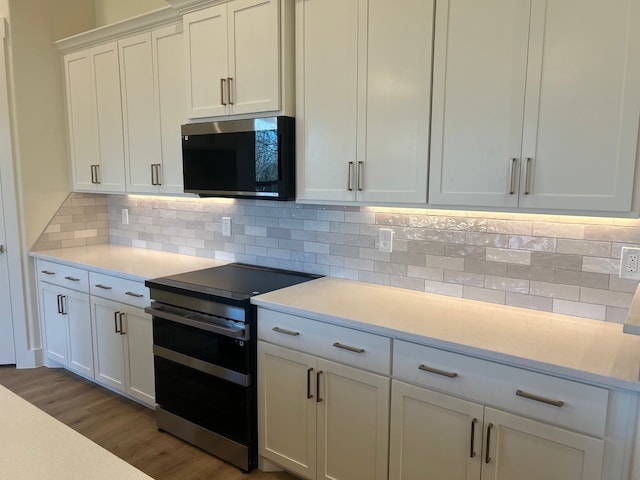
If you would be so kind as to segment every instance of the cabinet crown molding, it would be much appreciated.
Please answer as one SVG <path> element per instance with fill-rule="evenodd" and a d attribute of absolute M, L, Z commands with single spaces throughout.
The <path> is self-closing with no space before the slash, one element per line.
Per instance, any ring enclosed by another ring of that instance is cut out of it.
<path fill-rule="evenodd" d="M 230 0 L 164 0 L 169 4 L 181 14 L 187 13 L 204 8 L 217 4 L 226 3 Z"/>
<path fill-rule="evenodd" d="M 118 22 L 100 27 L 56 41 L 54 44 L 61 53 L 66 53 L 115 40 L 124 36 L 143 32 L 152 28 L 159 27 L 181 21 L 181 14 L 172 7 L 168 6 Z M 0 34 L 3 29 L 0 23 Z"/>

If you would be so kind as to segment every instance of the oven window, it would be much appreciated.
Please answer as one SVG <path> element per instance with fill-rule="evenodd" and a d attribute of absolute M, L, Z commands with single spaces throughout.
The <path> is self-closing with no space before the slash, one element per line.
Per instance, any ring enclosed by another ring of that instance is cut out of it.
<path fill-rule="evenodd" d="M 252 358 L 251 343 L 163 319 L 153 316 L 153 340 L 155 345 L 237 372 L 244 374 L 250 373 L 250 367 Z"/>
<path fill-rule="evenodd" d="M 255 402 L 255 390 L 229 382 L 160 357 L 154 356 L 155 372 L 156 402 L 166 410 L 212 431 L 238 442 L 246 444 L 252 441 L 255 435 L 253 428 L 256 421 L 252 402 Z"/>

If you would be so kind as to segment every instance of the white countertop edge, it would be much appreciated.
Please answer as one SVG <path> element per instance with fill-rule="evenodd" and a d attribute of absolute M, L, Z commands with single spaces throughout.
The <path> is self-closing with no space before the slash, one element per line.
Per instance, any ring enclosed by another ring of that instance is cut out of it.
<path fill-rule="evenodd" d="M 39 252 L 30 252 L 29 255 L 36 258 L 53 262 L 98 273 L 104 274 L 140 282 L 145 282 L 149 277 L 128 272 L 123 272 L 123 271 L 95 265 L 90 265 L 77 261 L 62 258 L 57 256 Z"/>
<path fill-rule="evenodd" d="M 271 310 L 303 317 L 386 336 L 396 339 L 442 349 L 456 353 L 505 364 L 567 379 L 594 384 L 600 386 L 631 391 L 640 392 L 640 382 L 636 382 L 548 363 L 533 359 L 525 358 L 472 346 L 414 334 L 390 328 L 373 325 L 317 312 L 311 312 L 298 308 L 263 300 L 259 296 L 251 298 L 251 304 Z"/>

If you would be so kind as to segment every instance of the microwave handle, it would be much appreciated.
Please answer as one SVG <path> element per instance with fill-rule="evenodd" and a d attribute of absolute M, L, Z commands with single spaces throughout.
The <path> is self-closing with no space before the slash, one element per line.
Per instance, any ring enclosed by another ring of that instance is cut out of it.
<path fill-rule="evenodd" d="M 282 181 L 283 179 L 282 163 L 282 159 L 280 157 L 282 150 L 282 134 L 278 133 L 277 135 L 278 149 L 277 147 L 278 155 L 278 163 L 277 161 L 278 167 L 278 181 Z"/>

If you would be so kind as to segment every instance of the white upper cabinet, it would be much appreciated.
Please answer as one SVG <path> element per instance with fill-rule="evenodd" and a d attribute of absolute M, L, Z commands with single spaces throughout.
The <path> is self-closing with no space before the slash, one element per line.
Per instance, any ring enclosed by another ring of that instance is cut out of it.
<path fill-rule="evenodd" d="M 125 144 L 126 183 L 128 192 L 147 193 L 182 193 L 182 162 L 180 124 L 187 122 L 184 107 L 184 65 L 181 24 L 163 28 L 126 38 L 118 42 L 120 57 L 120 71 L 122 90 L 123 120 Z"/>
<path fill-rule="evenodd" d="M 640 36 L 634 27 L 640 20 L 640 6 L 632 0 L 601 2 L 594 0 L 490 0 L 481 3 L 469 0 L 444 0 L 437 4 L 435 40 L 432 136 L 430 166 L 429 202 L 434 205 L 521 207 L 529 209 L 627 212 L 631 210 L 636 160 L 640 103 Z"/>
<path fill-rule="evenodd" d="M 433 1 L 404 0 L 393 2 L 380 0 L 301 0 L 296 3 L 297 113 L 298 199 L 314 201 L 350 201 L 398 203 L 424 203 L 426 198 L 432 50 Z M 327 25 L 331 25 L 331 35 L 327 35 Z"/>
<path fill-rule="evenodd" d="M 125 192 L 124 169 L 124 156 L 121 103 L 120 98 L 120 79 L 118 73 L 118 50 L 116 41 L 65 56 L 66 92 L 72 174 L 74 190 L 85 191 Z"/>
<path fill-rule="evenodd" d="M 208 117 L 276 111 L 281 110 L 281 6 L 279 0 L 236 0 L 183 15 L 187 59 L 187 113 L 190 118 Z"/>

